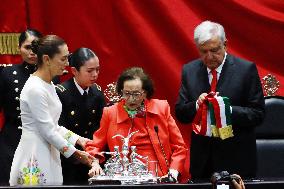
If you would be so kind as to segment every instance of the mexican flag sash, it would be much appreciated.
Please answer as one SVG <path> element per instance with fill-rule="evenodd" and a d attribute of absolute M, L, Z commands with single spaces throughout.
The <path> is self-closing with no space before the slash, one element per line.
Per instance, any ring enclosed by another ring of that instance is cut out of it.
<path fill-rule="evenodd" d="M 199 108 L 192 124 L 193 128 L 193 131 L 197 134 L 212 137 L 217 137 L 222 139 L 223 140 L 234 136 L 233 133 L 231 118 L 231 111 L 229 99 L 230 98 L 213 95 L 208 95 L 203 103 L 199 105 Z"/>

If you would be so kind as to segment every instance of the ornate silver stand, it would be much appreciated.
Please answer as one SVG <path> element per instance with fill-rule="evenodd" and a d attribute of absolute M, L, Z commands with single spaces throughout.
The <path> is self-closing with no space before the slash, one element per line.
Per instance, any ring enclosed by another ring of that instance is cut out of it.
<path fill-rule="evenodd" d="M 136 152 L 136 146 L 130 146 L 129 150 L 129 139 L 135 134 L 140 131 L 136 131 L 131 133 L 126 137 L 121 136 L 123 135 L 116 135 L 111 138 L 120 137 L 122 138 L 122 149 L 119 153 L 119 146 L 115 146 L 113 152 L 103 152 L 106 154 L 110 154 L 111 156 L 106 162 L 104 166 L 104 174 L 102 175 L 95 176 L 89 179 L 89 183 L 92 184 L 100 183 L 103 184 L 113 183 L 130 184 L 150 184 L 157 183 L 158 177 L 152 175 L 154 174 L 148 170 L 149 166 L 149 162 L 147 157 L 141 155 Z M 157 167 L 155 171 L 154 175 L 157 175 Z M 130 152 L 131 149 L 131 154 Z M 122 158 L 121 156 L 122 153 Z M 129 159 L 128 157 L 129 154 Z"/>

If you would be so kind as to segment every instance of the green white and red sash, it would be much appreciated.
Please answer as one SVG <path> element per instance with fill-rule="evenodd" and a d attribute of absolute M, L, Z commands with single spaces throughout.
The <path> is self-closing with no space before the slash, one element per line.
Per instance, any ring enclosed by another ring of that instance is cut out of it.
<path fill-rule="evenodd" d="M 222 140 L 228 138 L 235 136 L 233 134 L 231 118 L 231 111 L 229 99 L 227 97 L 223 97 L 214 95 L 208 95 L 202 104 L 199 105 L 199 108 L 192 124 L 193 128 L 193 131 L 197 134 L 212 137 L 218 137 L 222 139 Z"/>

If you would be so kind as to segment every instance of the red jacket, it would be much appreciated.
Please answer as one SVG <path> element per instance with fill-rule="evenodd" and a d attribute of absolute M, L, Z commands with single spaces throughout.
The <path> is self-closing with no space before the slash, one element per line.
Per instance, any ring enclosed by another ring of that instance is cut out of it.
<path fill-rule="evenodd" d="M 157 134 L 154 129 L 154 126 L 158 126 L 158 133 L 160 141 L 164 149 L 166 158 L 169 162 L 169 168 L 174 169 L 178 171 L 182 174 L 184 167 L 184 162 L 186 158 L 187 153 L 187 149 L 179 129 L 170 113 L 170 107 L 166 100 L 150 99 L 152 100 L 145 100 L 146 114 L 146 123 L 145 125 L 155 154 L 157 158 L 160 169 L 162 172 L 160 176 L 164 175 L 168 173 L 168 169 L 165 158 L 163 154 L 161 146 L 159 142 Z M 124 103 L 123 101 L 113 105 L 109 107 L 105 107 L 100 124 L 100 128 L 93 135 L 93 141 L 86 144 L 86 151 L 100 159 L 101 163 L 104 159 L 100 153 L 108 145 L 110 151 L 114 151 L 114 146 L 116 145 L 120 146 L 121 151 L 121 142 L 118 141 L 118 138 L 113 138 L 111 137 L 117 134 L 126 135 L 121 132 L 127 132 L 131 123 L 131 121 L 123 107 Z"/>

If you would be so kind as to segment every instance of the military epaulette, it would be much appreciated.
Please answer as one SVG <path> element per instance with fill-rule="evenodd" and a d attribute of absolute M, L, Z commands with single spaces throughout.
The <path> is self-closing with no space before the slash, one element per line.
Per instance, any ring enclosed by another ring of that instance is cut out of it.
<path fill-rule="evenodd" d="M 97 84 L 95 82 L 95 85 L 99 91 L 101 91 L 101 87 Z"/>
<path fill-rule="evenodd" d="M 63 92 L 67 89 L 62 85 L 59 84 L 55 85 L 56 88 L 60 90 L 60 92 Z"/>
<path fill-rule="evenodd" d="M 12 66 L 14 64 L 0 64 L 0 67 L 4 67 L 2 68 Z"/>

